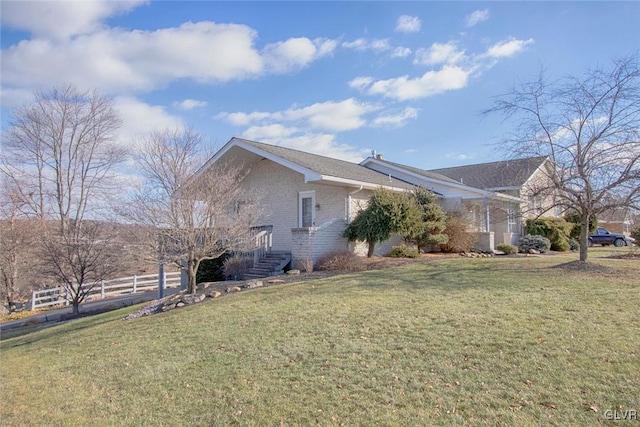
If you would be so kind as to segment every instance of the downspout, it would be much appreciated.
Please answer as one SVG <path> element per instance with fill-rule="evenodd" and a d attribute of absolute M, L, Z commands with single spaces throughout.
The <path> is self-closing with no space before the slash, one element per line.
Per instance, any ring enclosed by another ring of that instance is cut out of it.
<path fill-rule="evenodd" d="M 359 192 L 363 190 L 363 186 L 361 184 L 358 189 L 353 191 L 349 193 L 348 194 L 347 202 L 346 213 L 345 223 L 349 224 L 351 221 L 351 208 L 352 196 Z"/>

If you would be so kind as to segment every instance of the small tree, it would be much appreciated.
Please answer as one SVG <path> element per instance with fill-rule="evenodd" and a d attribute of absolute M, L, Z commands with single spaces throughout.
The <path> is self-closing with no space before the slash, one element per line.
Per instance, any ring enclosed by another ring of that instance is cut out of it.
<path fill-rule="evenodd" d="M 376 243 L 388 240 L 393 232 L 403 236 L 420 234 L 423 229 L 422 214 L 414 198 L 408 193 L 394 193 L 380 186 L 374 193 L 365 209 L 360 211 L 344 232 L 344 236 L 350 241 L 358 240 L 367 242 L 368 246 L 367 257 L 372 257 Z"/>
<path fill-rule="evenodd" d="M 408 234 L 407 240 L 417 245 L 418 253 L 427 245 L 438 244 L 443 244 L 448 242 L 448 237 L 444 232 L 446 225 L 446 214 L 437 203 L 434 193 L 422 187 L 418 187 L 414 190 L 413 195 L 422 214 L 422 229 L 418 228 L 418 234 Z"/>
<path fill-rule="evenodd" d="M 126 217 L 142 225 L 148 234 L 144 240 L 159 253 L 161 262 L 172 262 L 185 269 L 188 277 L 188 293 L 195 293 L 197 272 L 202 261 L 215 259 L 230 251 L 248 249 L 251 237 L 251 227 L 261 220 L 264 212 L 258 197 L 242 184 L 249 170 L 238 164 L 215 164 L 205 169 L 200 169 L 208 157 L 203 149 L 204 137 L 190 129 L 167 130 L 150 132 L 142 141 L 142 150 L 138 160 L 146 182 L 123 211 Z"/>
<path fill-rule="evenodd" d="M 586 262 L 589 224 L 597 215 L 610 209 L 622 207 L 639 208 L 640 204 L 640 73 L 638 52 L 630 56 L 614 61 L 612 67 L 591 70 L 582 77 L 570 77 L 550 83 L 542 75 L 537 79 L 498 97 L 493 107 L 486 113 L 497 112 L 514 122 L 514 131 L 502 144 L 512 157 L 548 156 L 555 169 L 548 177 L 548 185 L 539 185 L 536 191 L 539 196 L 555 195 L 557 206 L 575 211 L 580 216 L 580 261 Z"/>

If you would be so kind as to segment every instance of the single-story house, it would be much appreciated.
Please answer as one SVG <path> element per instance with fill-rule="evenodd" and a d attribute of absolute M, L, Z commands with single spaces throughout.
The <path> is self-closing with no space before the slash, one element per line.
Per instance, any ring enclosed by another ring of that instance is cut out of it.
<path fill-rule="evenodd" d="M 387 161 L 378 156 L 372 156 L 359 163 L 355 163 L 283 147 L 233 137 L 200 170 L 205 170 L 217 162 L 237 162 L 250 169 L 242 184 L 264 195 L 262 202 L 268 214 L 261 226 L 270 232 L 270 250 L 290 253 L 295 266 L 306 261 L 315 261 L 328 252 L 347 250 L 360 254 L 366 253 L 366 245 L 349 242 L 341 235 L 360 209 L 364 207 L 374 191 L 381 186 L 395 192 L 409 191 L 419 184 L 435 193 L 441 206 L 447 211 L 464 211 L 470 214 L 470 228 L 479 234 L 478 249 L 492 250 L 496 244 L 516 242 L 522 231 L 523 213 L 529 205 L 537 203 L 526 199 L 526 185 L 536 180 L 541 168 L 547 167 L 547 158 L 536 158 L 427 171 Z M 392 239 L 376 246 L 376 255 L 386 254 L 400 239 Z"/>

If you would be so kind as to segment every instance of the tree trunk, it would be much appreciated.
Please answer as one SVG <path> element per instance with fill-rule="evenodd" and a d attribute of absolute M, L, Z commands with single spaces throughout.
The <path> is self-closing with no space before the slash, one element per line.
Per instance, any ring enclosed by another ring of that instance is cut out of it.
<path fill-rule="evenodd" d="M 368 248 L 367 257 L 370 258 L 373 256 L 375 246 L 375 242 L 370 241 L 369 243 L 368 241 Z"/>
<path fill-rule="evenodd" d="M 580 261 L 583 262 L 587 262 L 588 254 L 588 246 L 589 224 L 589 220 L 591 215 L 588 213 L 581 213 L 581 219 L 580 242 L 579 241 Z"/>
<path fill-rule="evenodd" d="M 191 258 L 187 264 L 187 274 L 188 280 L 187 289 L 187 293 L 192 294 L 196 294 L 196 279 L 197 265 Z"/>
<path fill-rule="evenodd" d="M 79 307 L 80 301 L 76 298 L 74 298 L 72 302 L 73 314 L 74 315 L 78 315 L 80 312 Z"/>

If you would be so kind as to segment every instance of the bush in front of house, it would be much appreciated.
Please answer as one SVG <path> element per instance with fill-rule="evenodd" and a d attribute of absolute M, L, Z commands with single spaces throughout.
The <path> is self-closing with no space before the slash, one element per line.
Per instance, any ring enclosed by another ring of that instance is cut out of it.
<path fill-rule="evenodd" d="M 568 251 L 571 247 L 570 242 L 572 230 L 575 224 L 564 219 L 560 218 L 546 218 L 531 219 L 527 219 L 525 227 L 525 233 L 532 235 L 538 235 L 546 237 L 550 241 L 552 250 L 559 251 Z"/>
<path fill-rule="evenodd" d="M 363 269 L 363 263 L 360 257 L 357 256 L 351 252 L 347 251 L 335 251 L 325 255 L 318 260 L 315 265 L 315 270 L 328 271 L 358 271 Z"/>
<path fill-rule="evenodd" d="M 230 280 L 240 280 L 245 273 L 246 273 L 253 263 L 251 258 L 235 255 L 224 260 L 223 269 L 225 277 Z"/>
<path fill-rule="evenodd" d="M 524 253 L 529 253 L 530 250 L 535 250 L 541 253 L 547 252 L 551 247 L 551 243 L 549 239 L 543 236 L 537 235 L 526 235 L 519 239 L 518 248 L 519 252 Z"/>
<path fill-rule="evenodd" d="M 500 244 L 495 248 L 499 251 L 504 252 L 505 255 L 512 255 L 518 253 L 518 247 L 515 246 L 510 244 Z"/>
<path fill-rule="evenodd" d="M 446 227 L 444 232 L 448 237 L 448 242 L 440 245 L 441 252 L 468 252 L 475 248 L 477 241 L 477 234 L 468 231 L 469 219 L 461 212 L 451 212 L 447 214 L 446 221 Z"/>
<path fill-rule="evenodd" d="M 388 256 L 394 258 L 418 258 L 419 254 L 418 249 L 414 248 L 404 245 L 394 246 Z"/>

